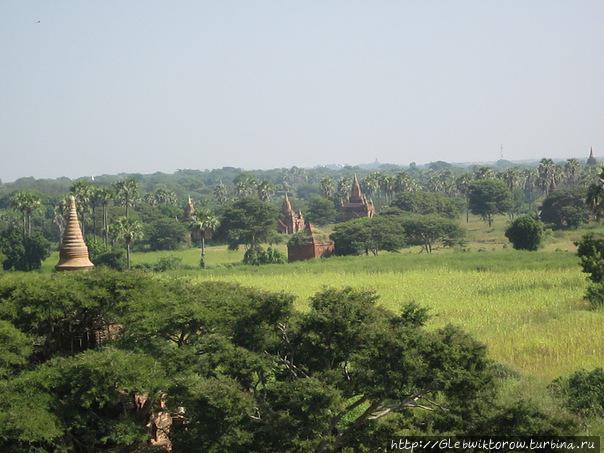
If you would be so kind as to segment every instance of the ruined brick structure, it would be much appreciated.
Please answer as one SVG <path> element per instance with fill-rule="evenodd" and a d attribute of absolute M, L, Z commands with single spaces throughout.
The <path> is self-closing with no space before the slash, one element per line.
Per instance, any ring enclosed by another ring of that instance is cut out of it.
<path fill-rule="evenodd" d="M 375 212 L 373 201 L 365 196 L 362 192 L 359 181 L 355 173 L 351 192 L 348 201 L 342 203 L 340 210 L 341 209 L 343 220 L 348 220 L 367 217 L 372 218 Z"/>
<path fill-rule="evenodd" d="M 288 243 L 288 262 L 298 261 L 330 256 L 334 251 L 334 243 L 322 234 L 310 223 L 306 223 L 305 227 L 299 241 L 295 243 Z"/>
<path fill-rule="evenodd" d="M 301 212 L 295 213 L 292 207 L 289 199 L 287 193 L 286 193 L 283 200 L 280 216 L 277 227 L 279 232 L 285 234 L 294 234 L 304 229 L 304 218 Z"/>

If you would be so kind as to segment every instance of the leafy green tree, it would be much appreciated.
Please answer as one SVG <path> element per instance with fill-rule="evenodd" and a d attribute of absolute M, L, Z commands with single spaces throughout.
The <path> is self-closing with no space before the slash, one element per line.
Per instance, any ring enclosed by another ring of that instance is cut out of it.
<path fill-rule="evenodd" d="M 131 267 L 131 248 L 133 243 L 138 240 L 143 238 L 144 234 L 142 224 L 137 220 L 125 217 L 118 217 L 111 226 L 111 235 L 114 240 L 121 240 L 125 243 L 127 254 L 127 266 L 129 270 Z"/>
<path fill-rule="evenodd" d="M 363 253 L 368 254 L 378 255 L 379 251 L 396 251 L 404 245 L 405 241 L 405 232 L 403 227 L 399 218 L 388 216 L 377 216 L 371 219 L 365 218 L 352 220 L 336 225 L 333 232 L 329 237 L 334 241 L 335 249 L 335 253 L 339 255 L 354 255 Z"/>
<path fill-rule="evenodd" d="M 40 269 L 42 262 L 50 255 L 51 243 L 41 235 L 36 233 L 29 236 L 24 236 L 12 227 L 0 233 L 0 250 L 4 256 L 3 267 L 6 270 L 30 271 Z"/>
<path fill-rule="evenodd" d="M 273 237 L 276 230 L 276 226 L 277 212 L 275 208 L 256 198 L 243 198 L 234 202 L 223 211 L 219 231 L 228 242 L 230 248 L 234 249 L 241 245 L 243 245 L 253 248 L 262 242 L 266 242 Z"/>
<path fill-rule="evenodd" d="M 5 379 L 27 364 L 33 349 L 33 340 L 14 326 L 8 321 L 0 320 L 0 379 Z"/>
<path fill-rule="evenodd" d="M 146 241 L 151 250 L 175 250 L 188 244 L 188 232 L 186 226 L 174 218 L 161 217 L 146 226 Z"/>
<path fill-rule="evenodd" d="M 559 190 L 551 193 L 544 199 L 540 211 L 540 217 L 543 222 L 550 225 L 556 229 L 562 229 L 575 228 L 588 221 L 589 216 L 585 201 L 585 193 L 580 190 Z"/>
<path fill-rule="evenodd" d="M 308 209 L 305 217 L 312 223 L 320 226 L 336 222 L 338 214 L 332 199 L 330 199 L 318 196 L 312 196 L 308 202 Z"/>
<path fill-rule="evenodd" d="M 446 246 L 453 246 L 462 243 L 464 236 L 464 232 L 457 223 L 449 219 L 434 215 L 428 215 L 424 216 L 418 215 L 408 217 L 404 217 L 401 222 L 402 227 L 405 233 L 406 242 L 411 245 L 420 245 L 427 253 L 431 253 L 433 248 L 439 244 Z"/>
<path fill-rule="evenodd" d="M 498 180 L 485 179 L 475 181 L 469 185 L 468 197 L 470 210 L 473 214 L 480 215 L 488 224 L 491 228 L 494 215 L 507 212 L 511 206 L 510 194 L 503 182 Z"/>
<path fill-rule="evenodd" d="M 439 193 L 429 192 L 407 192 L 399 194 L 391 203 L 391 206 L 398 208 L 402 211 L 425 215 L 434 214 L 449 218 L 456 218 L 461 211 L 460 203 L 456 200 L 448 196 Z"/>
<path fill-rule="evenodd" d="M 544 229 L 543 224 L 532 216 L 527 215 L 519 217 L 512 222 L 505 232 L 505 235 L 512 244 L 515 249 L 534 251 L 538 249 L 542 241 L 544 234 Z"/>

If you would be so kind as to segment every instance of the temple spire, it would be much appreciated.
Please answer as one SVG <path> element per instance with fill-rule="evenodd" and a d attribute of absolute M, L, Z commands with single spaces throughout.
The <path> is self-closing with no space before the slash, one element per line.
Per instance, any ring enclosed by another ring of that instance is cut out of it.
<path fill-rule="evenodd" d="M 287 213 L 292 212 L 292 208 L 290 200 L 289 200 L 287 192 L 285 192 L 285 194 L 282 205 L 282 210 L 285 214 L 286 211 Z"/>
<path fill-rule="evenodd" d="M 354 177 L 351 191 L 350 200 L 352 202 L 362 202 L 363 199 L 360 184 L 357 176 L 355 173 Z"/>
<path fill-rule="evenodd" d="M 60 257 L 59 262 L 56 266 L 56 270 L 83 270 L 92 268 L 94 265 L 90 260 L 88 250 L 83 237 L 78 219 L 75 199 L 72 194 L 69 198 L 69 214 L 60 249 Z"/>
<path fill-rule="evenodd" d="M 586 163 L 588 164 L 586 165 L 596 165 L 597 163 L 597 161 L 594 155 L 593 151 L 593 147 L 590 147 L 590 153 Z"/>

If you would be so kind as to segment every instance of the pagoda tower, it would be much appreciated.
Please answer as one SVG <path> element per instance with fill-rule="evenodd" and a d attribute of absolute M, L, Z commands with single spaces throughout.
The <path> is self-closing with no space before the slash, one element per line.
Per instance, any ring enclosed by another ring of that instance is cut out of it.
<path fill-rule="evenodd" d="M 90 261 L 89 256 L 88 249 L 84 241 L 77 214 L 75 199 L 73 195 L 69 197 L 69 214 L 62 240 L 60 248 L 59 261 L 55 268 L 59 271 L 76 270 L 85 270 L 93 268 L 94 264 Z"/>
<path fill-rule="evenodd" d="M 195 214 L 195 210 L 193 202 L 189 194 L 187 203 L 183 211 L 183 220 L 186 221 L 191 221 Z"/>
<path fill-rule="evenodd" d="M 597 164 L 597 161 L 594 155 L 592 146 L 591 148 L 590 146 L 590 154 L 587 160 L 586 164 L 592 166 Z"/>
<path fill-rule="evenodd" d="M 304 219 L 302 214 L 300 211 L 296 214 L 293 209 L 287 193 L 285 193 L 279 218 L 277 228 L 280 233 L 287 234 L 292 234 L 301 231 L 304 227 Z"/>
<path fill-rule="evenodd" d="M 362 192 L 359 180 L 355 173 L 350 195 L 347 202 L 342 202 L 341 209 L 344 220 L 348 220 L 366 217 L 371 218 L 375 213 L 374 205 L 372 200 L 367 198 Z"/>

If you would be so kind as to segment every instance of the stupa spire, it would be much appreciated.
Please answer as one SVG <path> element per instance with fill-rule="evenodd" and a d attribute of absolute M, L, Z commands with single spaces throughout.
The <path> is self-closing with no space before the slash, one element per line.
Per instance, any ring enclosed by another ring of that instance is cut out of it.
<path fill-rule="evenodd" d="M 64 232 L 60 249 L 59 262 L 56 266 L 56 270 L 62 271 L 65 270 L 83 270 L 92 268 L 95 265 L 90 261 L 89 256 L 88 249 L 84 241 L 77 214 L 75 198 L 72 194 L 69 198 L 69 215 L 66 223 L 66 227 Z"/>

